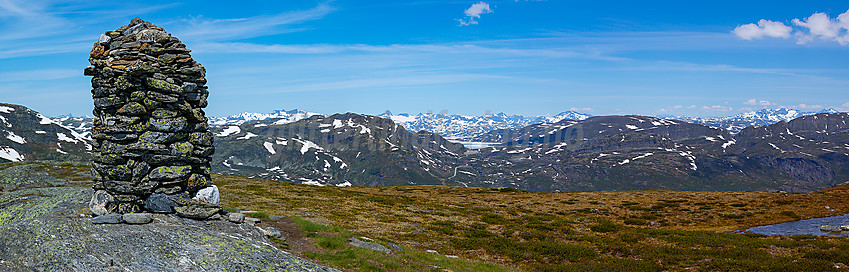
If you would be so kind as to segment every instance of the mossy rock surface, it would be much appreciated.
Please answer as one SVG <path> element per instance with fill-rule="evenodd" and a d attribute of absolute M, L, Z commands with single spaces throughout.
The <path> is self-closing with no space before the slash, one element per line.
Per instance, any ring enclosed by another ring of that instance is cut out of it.
<path fill-rule="evenodd" d="M 93 225 L 86 204 L 93 193 L 91 188 L 75 187 L 48 187 L 14 191 L 0 195 L 0 249 L 0 271 L 213 271 L 338 271 L 290 255 L 272 246 L 270 241 L 255 228 L 249 228 L 226 221 L 199 221 L 162 214 L 153 215 L 153 223 L 141 225 Z"/>

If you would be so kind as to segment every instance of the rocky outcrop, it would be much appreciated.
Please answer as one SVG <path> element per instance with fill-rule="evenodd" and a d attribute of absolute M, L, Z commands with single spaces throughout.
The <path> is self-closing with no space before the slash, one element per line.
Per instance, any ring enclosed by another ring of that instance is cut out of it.
<path fill-rule="evenodd" d="M 152 23 L 136 18 L 127 25 L 101 35 L 90 53 L 89 62 L 93 65 L 85 69 L 85 74 L 91 77 L 95 119 L 92 130 L 93 159 L 92 170 L 94 188 L 101 199 L 108 199 L 104 194 L 113 197 L 114 202 L 103 205 L 105 212 L 131 213 L 141 211 L 148 196 L 154 193 L 173 194 L 186 193 L 192 195 L 203 188 L 212 185 L 210 177 L 210 157 L 214 152 L 212 135 L 208 130 L 207 119 L 203 110 L 207 105 L 207 91 L 204 67 L 192 59 L 190 52 L 180 41 Z M 91 209 L 97 214 L 104 211 Z"/>
<path fill-rule="evenodd" d="M 78 187 L 49 187 L 25 189 L 0 194 L 0 271 L 338 271 L 293 256 L 275 247 L 258 228 L 230 222 L 226 220 L 202 221 L 188 219 L 169 214 L 117 214 L 107 218 L 113 222 L 138 223 L 153 222 L 143 225 L 121 224 L 95 224 L 87 214 L 86 202 L 93 192 L 90 188 Z"/>

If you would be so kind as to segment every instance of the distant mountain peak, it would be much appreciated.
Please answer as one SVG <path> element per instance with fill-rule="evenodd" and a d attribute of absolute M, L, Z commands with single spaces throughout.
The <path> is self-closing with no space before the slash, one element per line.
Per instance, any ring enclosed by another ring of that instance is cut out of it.
<path fill-rule="evenodd" d="M 244 112 L 224 117 L 210 117 L 209 124 L 214 126 L 233 125 L 240 125 L 247 122 L 253 121 L 273 119 L 281 119 L 280 122 L 294 122 L 317 115 L 323 115 L 318 113 L 310 112 L 297 109 L 287 110 L 279 109 L 281 110 L 275 110 L 268 114 L 260 113 Z"/>
<path fill-rule="evenodd" d="M 738 132 L 747 127 L 763 126 L 772 124 L 783 121 L 789 121 L 799 117 L 821 113 L 836 113 L 840 112 L 832 108 L 823 109 L 819 111 L 807 112 L 795 109 L 783 108 L 767 108 L 759 110 L 742 113 L 733 116 L 709 118 L 687 117 L 679 117 L 674 119 L 695 123 L 728 130 L 732 132 Z"/>

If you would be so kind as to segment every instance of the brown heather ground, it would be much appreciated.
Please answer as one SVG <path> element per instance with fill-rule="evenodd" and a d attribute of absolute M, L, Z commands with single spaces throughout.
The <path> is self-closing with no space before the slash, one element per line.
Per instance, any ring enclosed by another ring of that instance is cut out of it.
<path fill-rule="evenodd" d="M 580 193 L 546 193 L 517 191 L 509 189 L 483 189 L 448 187 L 319 187 L 239 177 L 216 175 L 213 180 L 222 190 L 222 205 L 261 211 L 265 213 L 303 218 L 309 221 L 342 229 L 351 235 L 371 237 L 383 242 L 389 241 L 420 251 L 432 249 L 444 254 L 535 271 L 571 271 L 602 270 L 627 271 L 694 270 L 698 271 L 729 270 L 755 271 L 762 270 L 819 271 L 845 268 L 844 263 L 849 263 L 849 239 L 806 236 L 776 237 L 731 234 L 727 232 L 754 226 L 818 217 L 837 215 L 849 212 L 849 184 L 811 193 L 633 191 Z M 356 270 L 407 270 L 382 266 L 378 263 L 369 268 L 330 261 L 333 250 L 319 254 L 307 255 L 341 267 Z"/>
<path fill-rule="evenodd" d="M 768 237 L 761 235 L 728 233 L 748 227 L 818 217 L 837 215 L 849 212 L 849 183 L 817 192 L 801 194 L 782 193 L 637 191 L 579 193 L 549 193 L 525 192 L 506 189 L 481 189 L 446 187 L 320 187 L 232 176 L 214 175 L 214 182 L 220 187 L 223 206 L 260 211 L 252 216 L 264 218 L 261 226 L 277 227 L 289 236 L 289 241 L 272 240 L 283 249 L 347 271 L 782 271 L 849 271 L 849 238 L 822 237 L 806 235 Z M 58 186 L 87 186 L 87 166 L 78 164 L 28 163 L 0 164 L 0 171 L 15 165 L 34 164 L 33 172 L 43 171 L 69 182 Z M 390 241 L 406 249 L 389 254 L 349 246 L 348 237 L 368 236 L 387 246 Z M 16 187 L 38 187 L 55 185 L 12 180 L 0 175 L 0 183 L 12 182 Z M 437 250 L 439 254 L 425 253 L 428 249 Z M 279 219 L 270 215 L 288 216 Z"/>

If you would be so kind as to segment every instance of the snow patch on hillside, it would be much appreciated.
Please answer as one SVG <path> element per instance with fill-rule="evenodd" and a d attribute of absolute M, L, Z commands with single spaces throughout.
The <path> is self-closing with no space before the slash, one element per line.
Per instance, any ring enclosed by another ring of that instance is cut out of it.
<path fill-rule="evenodd" d="M 215 135 L 221 137 L 225 137 L 230 135 L 237 134 L 241 132 L 241 130 L 239 126 L 230 126 L 226 128 L 221 132 Z"/>
<path fill-rule="evenodd" d="M 19 153 L 14 149 L 10 147 L 0 147 L 0 158 L 8 160 L 13 162 L 22 161 L 25 159 L 24 156 Z"/>
<path fill-rule="evenodd" d="M 268 142 L 264 142 L 263 145 L 267 151 L 273 155 L 277 153 L 276 152 L 273 147 L 273 143 Z"/>
<path fill-rule="evenodd" d="M 15 134 L 13 132 L 9 131 L 7 136 L 5 137 L 8 139 L 14 142 L 21 144 L 26 144 L 27 142 L 25 138 Z"/>

